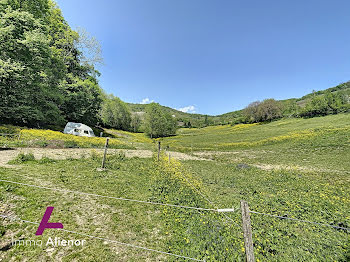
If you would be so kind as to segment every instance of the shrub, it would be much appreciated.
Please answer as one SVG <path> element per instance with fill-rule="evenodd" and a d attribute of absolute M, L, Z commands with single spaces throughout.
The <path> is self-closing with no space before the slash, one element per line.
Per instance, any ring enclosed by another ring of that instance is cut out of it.
<path fill-rule="evenodd" d="M 52 163 L 56 161 L 53 159 L 51 159 L 45 156 L 44 156 L 36 162 L 40 163 L 38 164 L 43 164 Z"/>
<path fill-rule="evenodd" d="M 25 154 L 26 153 L 22 153 L 18 154 L 16 158 L 8 162 L 11 164 L 19 164 L 31 161 L 35 161 L 35 157 L 34 157 L 33 153 L 29 153 Z"/>
<path fill-rule="evenodd" d="M 64 141 L 64 147 L 67 148 L 79 148 L 78 144 L 77 143 L 77 142 L 70 140 L 66 140 L 68 141 Z"/>
<path fill-rule="evenodd" d="M 0 237 L 4 236 L 6 232 L 5 228 L 4 227 L 0 225 Z"/>
<path fill-rule="evenodd" d="M 43 147 L 43 148 L 48 146 L 48 142 L 47 141 L 37 140 L 34 142 L 35 147 L 36 146 Z"/>

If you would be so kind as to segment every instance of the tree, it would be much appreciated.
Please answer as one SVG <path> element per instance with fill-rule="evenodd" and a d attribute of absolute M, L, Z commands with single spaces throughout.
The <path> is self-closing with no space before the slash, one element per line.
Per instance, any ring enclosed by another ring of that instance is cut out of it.
<path fill-rule="evenodd" d="M 257 101 L 252 103 L 245 109 L 243 113 L 245 116 L 247 120 L 247 122 L 258 122 L 271 121 L 282 117 L 282 112 L 280 104 L 276 100 L 272 99 L 266 99 L 262 102 Z"/>
<path fill-rule="evenodd" d="M 296 99 L 290 99 L 288 100 L 283 102 L 282 108 L 282 112 L 283 116 L 291 117 L 293 116 L 297 116 L 300 108 L 296 102 Z"/>
<path fill-rule="evenodd" d="M 140 116 L 136 113 L 133 113 L 131 117 L 131 127 L 133 131 L 134 133 L 135 131 L 135 133 L 139 131 L 141 124 L 141 120 Z"/>
<path fill-rule="evenodd" d="M 91 65 L 94 66 L 98 64 L 102 64 L 103 62 L 101 47 L 98 41 L 94 37 L 90 36 L 88 32 L 84 29 L 80 28 L 77 31 L 77 32 L 79 36 L 75 41 L 75 45 L 78 50 L 80 50 L 80 60 L 83 64 L 87 65 Z"/>
<path fill-rule="evenodd" d="M 282 116 L 282 111 L 279 102 L 274 99 L 265 99 L 258 107 L 258 113 L 257 111 L 258 120 L 259 122 L 270 121 L 281 118 Z"/>
<path fill-rule="evenodd" d="M 67 121 L 76 122 L 82 122 L 89 125 L 95 125 L 100 119 L 99 115 L 101 107 L 103 101 L 102 96 L 102 92 L 95 78 L 91 77 L 91 76 L 84 80 L 83 80 L 76 76 L 69 74 L 66 79 L 61 83 L 61 87 L 64 92 L 64 101 L 62 107 L 61 107 Z"/>
<path fill-rule="evenodd" d="M 342 111 L 347 111 L 347 106 L 348 102 L 346 93 L 342 90 L 335 92 L 330 92 L 328 89 L 324 94 L 315 96 L 310 99 L 300 113 L 300 116 L 305 117 L 323 116 L 330 114 L 336 114 Z"/>
<path fill-rule="evenodd" d="M 101 118 L 104 125 L 117 129 L 126 130 L 130 130 L 131 116 L 129 109 L 126 104 L 117 97 L 110 95 L 105 100 L 102 105 L 101 114 Z"/>
<path fill-rule="evenodd" d="M 45 19 L 49 8 L 50 1 L 46 0 L 0 0 L 0 10 L 2 9 L 6 9 L 6 7 L 11 7 L 12 10 L 16 10 L 25 11 L 32 14 L 34 18 Z"/>
<path fill-rule="evenodd" d="M 161 106 L 157 103 L 151 103 L 147 105 L 146 109 L 146 113 L 145 124 L 146 132 L 151 138 L 164 137 L 168 136 L 173 135 L 176 133 L 176 122 L 173 116 L 163 111 Z"/>
<path fill-rule="evenodd" d="M 97 79 L 99 73 L 95 70 L 93 62 L 98 61 L 85 59 L 89 55 L 84 55 L 84 51 L 97 50 L 97 42 L 88 37 L 80 37 L 78 33 L 72 30 L 64 19 L 60 10 L 55 3 L 49 0 L 0 0 L 0 121 L 16 124 L 23 124 L 31 126 L 53 125 L 63 125 L 67 120 L 82 122 L 93 125 L 97 123 L 102 100 L 101 91 Z M 84 42 L 86 48 L 80 48 L 79 43 Z"/>
<path fill-rule="evenodd" d="M 209 115 L 205 115 L 204 124 L 205 127 L 209 125 L 208 116 Z"/>
<path fill-rule="evenodd" d="M 261 102 L 260 101 L 256 101 L 251 103 L 243 110 L 243 115 L 245 118 L 246 119 L 245 122 L 252 123 L 257 122 L 258 120 L 258 116 L 257 114 L 258 110 L 258 106 L 259 106 Z"/>
<path fill-rule="evenodd" d="M 61 11 L 56 5 L 50 1 L 48 18 L 49 24 L 49 36 L 51 47 L 60 63 L 65 64 L 65 79 L 60 82 L 60 87 L 63 93 L 64 98 L 64 102 L 61 108 L 65 116 L 68 121 L 81 122 L 91 125 L 96 125 L 99 121 L 99 114 L 102 102 L 102 91 L 98 84 L 97 77 L 99 74 L 94 68 L 95 60 L 88 60 L 85 56 L 90 56 L 95 53 L 92 51 L 93 47 L 99 45 L 95 39 L 93 45 L 88 35 L 85 31 L 81 31 L 83 36 L 71 29 L 63 17 Z M 85 51 L 89 54 L 84 54 Z M 103 59 L 99 57 L 100 61 Z"/>
<path fill-rule="evenodd" d="M 10 5 L 5 11 L 1 13 L 0 28 L 0 94 L 1 98 L 0 111 L 0 117 L 3 121 L 18 124 L 29 124 L 29 125 L 50 123 L 54 122 L 59 124 L 63 122 L 64 118 L 59 106 L 62 102 L 62 96 L 58 86 L 59 81 L 63 78 L 63 68 L 61 64 L 56 64 L 54 55 L 50 47 L 46 36 L 47 32 L 46 27 L 30 13 L 23 11 L 13 10 Z"/>

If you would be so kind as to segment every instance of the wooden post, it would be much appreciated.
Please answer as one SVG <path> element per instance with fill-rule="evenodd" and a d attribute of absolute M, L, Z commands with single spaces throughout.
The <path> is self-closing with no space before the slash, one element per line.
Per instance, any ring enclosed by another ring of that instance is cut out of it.
<path fill-rule="evenodd" d="M 171 160 L 170 151 L 168 154 L 168 160 L 170 164 Z"/>
<path fill-rule="evenodd" d="M 248 203 L 246 201 L 242 200 L 241 201 L 242 223 L 244 238 L 245 247 L 246 259 L 247 262 L 255 262 L 254 251 L 253 246 L 252 233 L 250 216 Z"/>
<path fill-rule="evenodd" d="M 105 145 L 104 154 L 102 162 L 102 167 L 100 168 L 104 169 L 105 167 L 105 163 L 107 151 L 109 141 L 109 137 L 107 137 Z"/>
<path fill-rule="evenodd" d="M 160 153 L 161 147 L 161 143 L 162 142 L 158 141 L 158 162 L 160 159 Z"/>

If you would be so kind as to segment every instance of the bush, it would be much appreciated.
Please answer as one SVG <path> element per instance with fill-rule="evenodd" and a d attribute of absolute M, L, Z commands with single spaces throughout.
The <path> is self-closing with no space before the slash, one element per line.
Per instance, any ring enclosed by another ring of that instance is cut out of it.
<path fill-rule="evenodd" d="M 77 142 L 70 140 L 66 140 L 68 141 L 64 141 L 64 147 L 67 148 L 79 148 L 79 146 Z"/>
<path fill-rule="evenodd" d="M 45 156 L 44 156 L 36 162 L 40 163 L 38 164 L 43 164 L 52 163 L 56 161 L 53 159 L 51 159 Z"/>
<path fill-rule="evenodd" d="M 0 237 L 4 236 L 6 232 L 5 228 L 4 227 L 0 225 Z"/>
<path fill-rule="evenodd" d="M 35 147 L 36 146 L 43 147 L 44 148 L 48 146 L 48 142 L 46 141 L 38 140 L 34 142 Z"/>
<path fill-rule="evenodd" d="M 20 132 L 20 128 L 19 128 L 15 126 L 9 125 L 2 125 L 4 126 L 0 126 L 0 133 L 9 134 L 18 134 Z"/>
<path fill-rule="evenodd" d="M 22 153 L 18 154 L 16 158 L 8 162 L 11 164 L 19 164 L 31 161 L 35 161 L 35 157 L 34 157 L 33 153 L 29 153 L 25 154 L 26 153 Z"/>

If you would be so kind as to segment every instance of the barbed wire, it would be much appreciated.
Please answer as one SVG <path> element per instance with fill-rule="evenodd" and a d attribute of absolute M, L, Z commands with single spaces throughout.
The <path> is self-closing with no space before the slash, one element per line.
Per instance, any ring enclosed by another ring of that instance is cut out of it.
<path fill-rule="evenodd" d="M 62 228 L 58 228 L 58 230 L 65 231 L 63 232 L 71 233 L 82 236 L 96 239 L 106 241 L 117 244 L 135 248 L 144 250 L 158 253 L 173 256 L 180 258 L 182 258 L 194 261 L 205 261 L 206 260 L 202 260 L 189 257 L 175 254 L 173 253 L 161 251 L 136 245 L 122 242 L 114 240 L 108 239 L 109 238 L 95 236 L 79 232 L 68 230 Z M 19 221 L 32 224 L 39 225 L 40 223 L 30 221 L 21 219 L 16 217 L 13 217 L 2 214 L 0 214 L 0 217 L 6 219 L 6 218 L 12 221 Z"/>
<path fill-rule="evenodd" d="M 350 228 L 343 227 L 331 225 L 329 224 L 316 222 L 305 220 L 298 219 L 294 218 L 292 218 L 281 216 L 269 214 L 264 213 L 260 212 L 252 211 L 248 211 L 251 213 L 257 214 L 264 215 L 277 218 L 291 220 L 301 222 L 313 224 L 324 226 L 332 227 L 337 229 L 350 230 Z"/>

